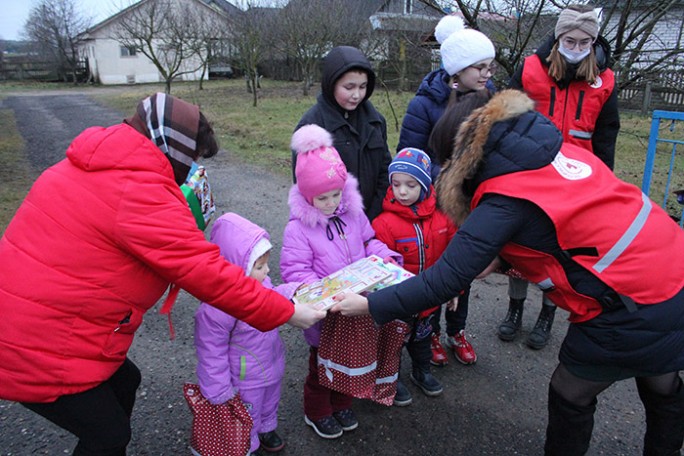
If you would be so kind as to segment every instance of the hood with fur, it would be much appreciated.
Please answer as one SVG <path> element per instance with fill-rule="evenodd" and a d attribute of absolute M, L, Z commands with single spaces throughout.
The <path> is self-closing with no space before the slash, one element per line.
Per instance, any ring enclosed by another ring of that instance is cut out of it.
<path fill-rule="evenodd" d="M 562 143 L 562 134 L 546 117 L 534 111 L 534 102 L 523 92 L 515 90 L 505 90 L 497 94 L 484 106 L 474 111 L 463 123 L 458 130 L 451 158 L 444 165 L 437 183 L 437 193 L 440 207 L 457 225 L 461 225 L 470 211 L 470 203 L 475 190 L 482 181 L 497 176 L 514 172 L 540 168 L 552 162 Z"/>
<path fill-rule="evenodd" d="M 311 204 L 307 200 L 301 192 L 295 183 L 291 188 L 289 193 L 288 202 L 290 209 L 290 218 L 300 220 L 305 226 L 314 227 L 318 225 L 325 227 L 330 217 L 325 215 Z M 358 181 L 351 173 L 347 178 L 342 193 L 340 204 L 334 215 L 350 214 L 353 216 L 358 216 L 363 215 L 363 204 L 361 195 L 358 189 Z"/>

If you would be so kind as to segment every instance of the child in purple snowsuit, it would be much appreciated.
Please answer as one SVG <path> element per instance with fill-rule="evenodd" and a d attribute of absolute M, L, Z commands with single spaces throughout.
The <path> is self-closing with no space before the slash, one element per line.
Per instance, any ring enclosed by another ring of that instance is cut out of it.
<path fill-rule="evenodd" d="M 201 392 L 212 404 L 222 404 L 239 392 L 241 397 L 253 420 L 250 454 L 261 448 L 269 452 L 280 451 L 284 446 L 284 442 L 276 432 L 278 407 L 285 364 L 285 347 L 276 329 L 263 332 L 203 302 L 195 314 L 195 342 L 198 361 L 197 376 Z M 272 247 L 267 231 L 234 213 L 227 213 L 216 220 L 211 233 L 211 241 L 219 246 L 222 255 L 229 261 L 242 267 L 247 275 L 261 282 L 264 287 L 273 288 L 269 276 L 268 258 Z M 290 300 L 300 283 L 290 283 L 277 286 L 275 290 Z"/>

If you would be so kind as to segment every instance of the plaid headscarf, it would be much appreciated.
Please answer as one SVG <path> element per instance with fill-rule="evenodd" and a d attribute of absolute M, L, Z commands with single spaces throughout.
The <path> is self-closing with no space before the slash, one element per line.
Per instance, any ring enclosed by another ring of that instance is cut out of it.
<path fill-rule="evenodd" d="M 157 93 L 139 102 L 136 110 L 136 114 L 124 120 L 124 122 L 152 140 L 167 157 L 173 167 L 175 180 L 179 185 L 184 183 L 193 162 L 197 155 L 197 145 L 196 141 L 199 127 L 199 120 L 200 112 L 197 106 L 163 93 Z"/>

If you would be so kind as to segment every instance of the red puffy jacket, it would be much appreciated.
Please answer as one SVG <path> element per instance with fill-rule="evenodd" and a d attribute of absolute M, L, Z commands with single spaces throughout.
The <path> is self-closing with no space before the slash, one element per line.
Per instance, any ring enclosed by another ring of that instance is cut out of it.
<path fill-rule="evenodd" d="M 372 223 L 377 239 L 384 243 L 392 250 L 401 254 L 404 259 L 404 268 L 413 273 L 417 274 L 435 263 L 446 248 L 456 231 L 456 227 L 447 216 L 436 207 L 435 187 L 431 187 L 429 196 L 418 204 L 410 207 L 404 206 L 395 200 L 393 192 L 390 185 L 383 201 L 383 211 Z M 428 316 L 435 308 L 421 312 L 421 316 Z"/>
<path fill-rule="evenodd" d="M 129 126 L 122 124 L 107 128 L 93 127 L 86 130 L 75 139 L 67 151 L 67 158 L 46 170 L 37 180 L 0 241 L 0 398 L 28 402 L 50 402 L 60 396 L 90 389 L 110 377 L 123 362 L 145 312 L 156 303 L 170 284 L 174 283 L 203 301 L 208 302 L 261 330 L 269 330 L 286 322 L 293 314 L 293 305 L 286 299 L 244 275 L 242 269 L 227 262 L 220 255 L 218 247 L 208 242 L 197 227 L 174 177 L 170 162 L 154 143 Z"/>

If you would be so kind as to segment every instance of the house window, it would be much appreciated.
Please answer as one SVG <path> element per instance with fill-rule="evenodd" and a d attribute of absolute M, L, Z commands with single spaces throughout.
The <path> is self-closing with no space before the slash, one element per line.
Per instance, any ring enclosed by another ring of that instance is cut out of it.
<path fill-rule="evenodd" d="M 136 49 L 133 47 L 121 46 L 120 49 L 120 56 L 122 57 L 126 57 L 135 56 L 136 54 Z"/>
<path fill-rule="evenodd" d="M 404 7 L 404 13 L 407 14 L 412 14 L 413 12 L 413 0 L 405 0 Z"/>

